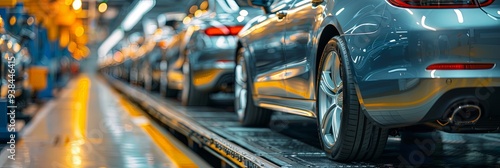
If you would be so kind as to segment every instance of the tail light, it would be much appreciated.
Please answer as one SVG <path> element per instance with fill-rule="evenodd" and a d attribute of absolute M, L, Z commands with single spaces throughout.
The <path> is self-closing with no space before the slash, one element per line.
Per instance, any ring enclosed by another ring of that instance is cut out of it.
<path fill-rule="evenodd" d="M 238 33 L 242 30 L 243 26 L 239 26 L 239 25 L 237 26 L 230 26 L 212 27 L 208 28 L 205 30 L 205 34 L 209 36 L 234 36 L 238 35 Z"/>
<path fill-rule="evenodd" d="M 427 67 L 426 70 L 474 70 L 489 69 L 493 68 L 495 64 L 491 63 L 443 63 L 441 64 L 433 64 Z"/>
<path fill-rule="evenodd" d="M 408 8 L 478 8 L 481 6 L 487 6 L 493 3 L 494 0 L 388 0 L 391 4 L 399 7 Z"/>

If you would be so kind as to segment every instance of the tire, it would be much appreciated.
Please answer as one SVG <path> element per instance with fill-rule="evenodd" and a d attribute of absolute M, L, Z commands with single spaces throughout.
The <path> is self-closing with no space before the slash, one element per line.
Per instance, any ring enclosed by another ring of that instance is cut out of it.
<path fill-rule="evenodd" d="M 160 94 L 165 97 L 169 98 L 173 98 L 177 97 L 178 93 L 178 90 L 172 89 L 168 87 L 168 83 L 167 83 L 163 85 L 162 85 L 160 89 Z"/>
<path fill-rule="evenodd" d="M 361 108 L 355 89 L 353 76 L 349 65 L 349 61 L 342 61 L 348 58 L 346 46 L 344 42 L 340 37 L 336 36 L 330 40 L 324 48 L 318 68 L 317 83 L 316 91 L 317 95 L 318 132 L 320 137 L 321 145 L 329 157 L 334 160 L 343 162 L 373 160 L 382 154 L 384 148 L 388 137 L 388 130 L 379 127 L 370 121 L 364 114 Z"/>
<path fill-rule="evenodd" d="M 182 105 L 187 106 L 204 106 L 208 105 L 209 95 L 208 93 L 200 91 L 198 91 L 195 87 L 193 83 L 193 79 L 192 74 L 191 67 L 189 62 L 185 62 L 183 66 L 183 71 L 182 69 L 184 76 L 183 85 L 181 97 L 181 101 Z"/>
<path fill-rule="evenodd" d="M 177 97 L 178 93 L 178 90 L 172 89 L 168 87 L 168 83 L 165 87 L 164 85 L 164 89 L 160 90 L 162 91 L 161 94 L 161 95 L 166 97 L 169 98 L 173 98 Z"/>
<path fill-rule="evenodd" d="M 242 126 L 251 127 L 264 127 L 268 126 L 272 115 L 272 111 L 267 109 L 261 108 L 255 105 L 254 103 L 252 91 L 250 83 L 250 76 L 252 75 L 247 74 L 250 72 L 246 63 L 244 56 L 243 57 L 244 50 L 242 47 L 238 52 L 235 69 L 235 101 L 234 103 L 235 111 L 238 115 L 238 118 Z"/>
<path fill-rule="evenodd" d="M 160 78 L 159 90 L 161 95 L 168 98 L 172 98 L 177 97 L 178 93 L 178 90 L 173 89 L 169 88 L 168 83 L 168 62 L 164 61 L 162 61 L 160 66 L 166 66 L 161 68 L 161 72 L 162 74 Z"/>
<path fill-rule="evenodd" d="M 149 91 L 158 93 L 160 91 L 159 86 L 159 82 L 155 80 L 151 80 L 151 90 Z"/>
<path fill-rule="evenodd" d="M 153 89 L 153 85 L 152 81 L 154 80 L 151 79 L 150 72 L 151 71 L 146 72 L 149 73 L 145 75 L 144 82 L 144 89 L 148 91 L 152 91 Z"/>

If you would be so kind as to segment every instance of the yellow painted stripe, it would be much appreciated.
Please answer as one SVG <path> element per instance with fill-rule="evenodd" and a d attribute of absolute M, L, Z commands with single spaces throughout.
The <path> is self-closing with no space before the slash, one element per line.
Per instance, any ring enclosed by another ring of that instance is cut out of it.
<path fill-rule="evenodd" d="M 161 147 L 162 151 L 169 156 L 170 159 L 174 161 L 175 165 L 178 167 L 197 167 L 197 166 L 193 161 L 174 145 L 166 138 L 156 129 L 150 125 L 146 125 L 142 127 L 152 138 L 155 142 L 157 144 Z"/>
<path fill-rule="evenodd" d="M 91 88 L 90 80 L 88 76 L 82 76 L 78 79 L 76 88 L 73 92 L 74 102 L 72 103 L 73 107 L 74 125 L 73 124 L 74 133 L 77 139 L 79 140 L 83 140 L 85 136 L 87 119 L 87 107 L 89 98 L 90 86 Z"/>
<path fill-rule="evenodd" d="M 144 123 L 139 125 L 151 138 L 161 149 L 166 156 L 173 162 L 176 167 L 188 168 L 191 167 L 198 167 L 193 161 L 171 142 L 168 138 L 163 136 L 161 132 L 150 124 L 148 123 Z M 136 106 L 132 104 L 121 96 L 117 96 L 119 97 L 119 102 L 130 115 L 134 118 L 145 117 L 141 111 Z"/>
<path fill-rule="evenodd" d="M 91 82 L 89 77 L 85 75 L 81 75 L 77 80 L 75 88 L 71 92 L 73 98 L 71 103 L 72 107 L 73 123 L 72 128 L 76 139 L 72 139 L 70 150 L 71 152 L 67 153 L 70 160 L 71 167 L 81 167 L 83 162 L 82 157 L 82 146 L 85 142 L 86 137 L 85 133 L 88 131 L 86 129 L 87 125 L 87 118 L 89 99 L 90 90 L 91 86 Z"/>
<path fill-rule="evenodd" d="M 217 148 L 215 144 L 211 144 L 210 147 L 211 148 L 220 154 L 222 155 L 220 156 L 226 156 L 224 157 L 230 160 L 234 163 L 240 167 L 246 167 L 244 163 L 244 160 L 239 160 L 230 156 L 229 155 L 227 152 L 222 149 Z"/>

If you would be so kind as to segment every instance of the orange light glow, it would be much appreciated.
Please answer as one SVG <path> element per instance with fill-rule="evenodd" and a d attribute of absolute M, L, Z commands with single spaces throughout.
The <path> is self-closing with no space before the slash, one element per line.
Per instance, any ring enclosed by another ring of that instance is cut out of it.
<path fill-rule="evenodd" d="M 82 26 L 78 26 L 75 30 L 75 34 L 77 37 L 81 37 L 84 33 L 85 31 L 83 27 Z"/>
<path fill-rule="evenodd" d="M 69 31 L 66 29 L 62 29 L 60 33 L 59 39 L 59 43 L 60 47 L 64 47 L 63 48 L 67 46 L 68 46 L 69 42 L 70 42 L 70 38 Z"/>
<path fill-rule="evenodd" d="M 68 50 L 72 53 L 76 51 L 77 47 L 77 44 L 74 42 L 70 42 L 68 46 Z"/>
<path fill-rule="evenodd" d="M 17 20 L 15 16 L 12 16 L 9 21 L 9 22 L 11 26 L 15 24 L 16 24 Z"/>

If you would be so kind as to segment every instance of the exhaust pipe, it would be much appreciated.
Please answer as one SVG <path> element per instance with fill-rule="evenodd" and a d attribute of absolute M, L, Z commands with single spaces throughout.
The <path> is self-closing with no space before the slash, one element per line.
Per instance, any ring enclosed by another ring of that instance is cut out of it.
<path fill-rule="evenodd" d="M 449 124 L 456 125 L 456 126 L 469 125 L 475 124 L 479 119 L 481 116 L 481 109 L 478 105 L 470 104 L 467 104 L 463 105 L 459 105 L 458 107 L 452 108 L 449 110 L 453 110 L 451 114 L 447 119 L 441 120 L 437 120 L 437 123 L 441 125 L 441 126 L 445 126 Z"/>
<path fill-rule="evenodd" d="M 481 109 L 479 106 L 475 105 L 468 104 L 466 105 L 461 105 L 456 108 L 449 119 L 450 123 L 454 124 L 455 125 L 469 125 L 474 124 L 478 121 L 481 116 Z"/>

